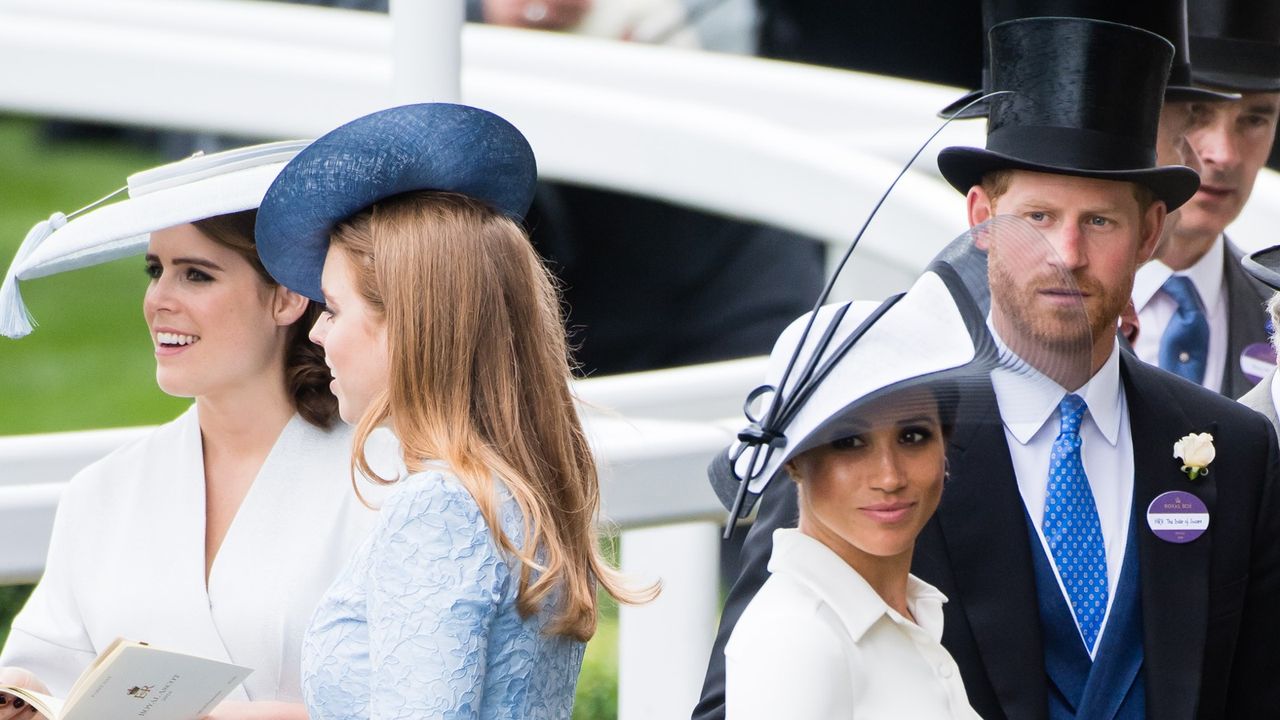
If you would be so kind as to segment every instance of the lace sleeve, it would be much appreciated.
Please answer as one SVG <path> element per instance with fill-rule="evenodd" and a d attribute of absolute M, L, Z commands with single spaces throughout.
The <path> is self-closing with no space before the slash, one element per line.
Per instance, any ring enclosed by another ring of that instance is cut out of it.
<path fill-rule="evenodd" d="M 454 481 L 438 475 L 390 499 L 384 509 L 384 521 L 372 542 L 368 584 L 369 659 L 371 668 L 370 719 L 391 720 L 402 718 L 476 718 L 481 708 L 491 626 L 508 590 L 510 571 L 471 495 Z"/>

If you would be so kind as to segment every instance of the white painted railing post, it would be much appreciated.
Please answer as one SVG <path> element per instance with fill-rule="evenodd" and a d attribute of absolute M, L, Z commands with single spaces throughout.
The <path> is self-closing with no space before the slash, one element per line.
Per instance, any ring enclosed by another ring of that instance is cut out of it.
<path fill-rule="evenodd" d="M 396 105 L 417 102 L 458 102 L 461 96 L 460 72 L 461 62 L 461 35 L 465 17 L 465 0 L 390 0 L 389 7 L 392 25 L 393 100 Z"/>
<path fill-rule="evenodd" d="M 709 655 L 713 643 L 719 608 L 719 586 L 718 571 L 719 529 L 716 523 L 695 522 L 623 531 L 621 538 L 621 568 L 630 577 L 646 581 L 660 578 L 664 586 L 657 601 L 638 607 L 619 608 L 619 633 L 618 720 L 686 719 L 699 697 Z"/>

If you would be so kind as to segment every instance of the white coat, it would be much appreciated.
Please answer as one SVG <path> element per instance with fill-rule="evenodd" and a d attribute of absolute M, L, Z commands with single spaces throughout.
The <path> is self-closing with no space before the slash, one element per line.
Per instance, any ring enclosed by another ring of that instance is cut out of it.
<path fill-rule="evenodd" d="M 180 417 L 86 468 L 73 478 L 58 506 L 45 574 L 14 624 L 0 659 L 0 665 L 24 667 L 34 672 L 56 696 L 64 696 L 80 673 L 117 636 L 253 668 L 253 673 L 228 699 L 300 702 L 300 643 L 315 606 L 336 575 L 376 522 L 377 513 L 364 507 L 355 496 L 349 477 L 351 430 L 341 424 L 324 433 L 295 415 L 282 431 L 231 524 L 205 583 L 205 497 L 201 432 L 194 406 Z"/>
<path fill-rule="evenodd" d="M 726 720 L 835 720 L 839 718 L 908 718 L 924 720 L 979 720 L 968 702 L 956 663 L 941 644 L 944 596 L 937 589 L 909 575 L 906 602 L 917 622 L 910 621 L 889 607 L 862 577 L 824 544 L 794 529 L 776 529 L 768 579 L 743 612 L 726 646 Z"/>

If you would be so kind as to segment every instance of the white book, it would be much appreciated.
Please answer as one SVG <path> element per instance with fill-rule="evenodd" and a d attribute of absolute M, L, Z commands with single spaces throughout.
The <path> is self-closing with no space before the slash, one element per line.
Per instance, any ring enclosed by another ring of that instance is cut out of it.
<path fill-rule="evenodd" d="M 48 720 L 111 720 L 117 718 L 144 718 L 148 720 L 198 720 L 206 715 L 251 673 L 251 669 L 200 657 L 159 649 L 140 642 L 116 639 L 77 680 L 64 700 L 23 689 L 0 684 L 0 692 L 7 694 L 9 705 L 19 700 L 33 708 Z"/>

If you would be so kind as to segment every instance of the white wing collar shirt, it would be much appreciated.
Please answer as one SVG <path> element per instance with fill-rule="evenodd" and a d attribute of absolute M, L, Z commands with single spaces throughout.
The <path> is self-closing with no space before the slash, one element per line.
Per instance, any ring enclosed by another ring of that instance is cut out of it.
<path fill-rule="evenodd" d="M 205 582 L 205 499 L 202 441 L 195 407 L 182 416 L 86 468 L 73 478 L 59 503 L 44 577 L 15 621 L 0 662 L 30 669 L 58 696 L 64 696 L 78 675 L 117 636 L 252 668 L 254 672 L 227 699 L 301 702 L 301 638 L 324 591 L 378 518 L 355 498 L 348 473 L 352 430 L 341 424 L 326 433 L 295 415 L 281 433 L 238 510 Z"/>
<path fill-rule="evenodd" d="M 935 588 L 913 576 L 908 577 L 907 604 L 915 623 L 890 608 L 858 573 L 825 545 L 793 528 L 774 531 L 772 555 L 768 565 L 771 575 L 741 616 L 726 646 L 726 720 L 833 720 L 839 718 L 916 718 L 977 720 L 978 716 L 969 705 L 957 665 L 941 644 L 944 596 Z"/>
<path fill-rule="evenodd" d="M 1082 462 L 1096 505 L 1104 542 L 1108 580 L 1108 604 L 1095 648 L 1099 647 L 1116 591 L 1127 543 L 1133 492 L 1134 463 L 1129 415 L 1119 371 L 1120 350 L 1117 344 L 1103 366 L 1075 393 L 1085 400 L 1087 411 L 1080 429 Z M 1060 429 L 1059 404 L 1068 392 L 1050 378 L 1033 370 L 1017 372 L 1002 368 L 992 372 L 992 381 L 1019 490 L 1026 509 L 1068 606 L 1072 605 L 1042 529 L 1051 452 Z M 1008 352 L 993 327 L 992 332 L 1002 352 Z"/>
<path fill-rule="evenodd" d="M 1202 385 L 1215 392 L 1220 392 L 1225 368 L 1228 342 L 1227 289 L 1224 280 L 1225 239 L 1221 234 L 1201 259 L 1184 271 L 1176 272 L 1158 260 L 1153 260 L 1143 265 L 1136 273 L 1132 297 L 1138 315 L 1140 331 L 1134 347 L 1135 354 L 1146 363 L 1159 367 L 1159 356 L 1162 337 L 1177 309 L 1177 303 L 1160 288 L 1173 275 L 1182 275 L 1190 279 L 1203 304 L 1209 328 L 1208 353 Z"/>

